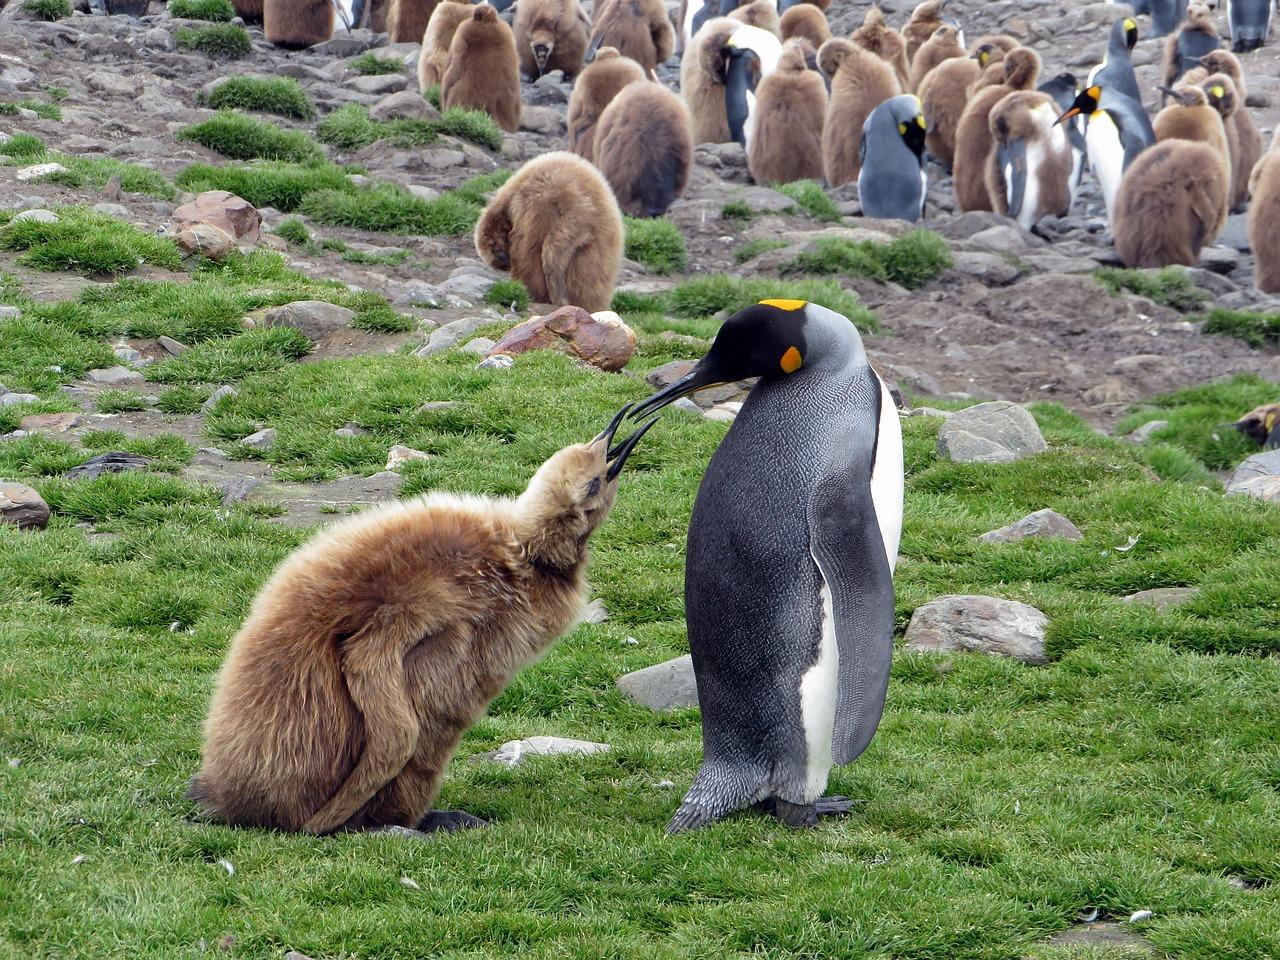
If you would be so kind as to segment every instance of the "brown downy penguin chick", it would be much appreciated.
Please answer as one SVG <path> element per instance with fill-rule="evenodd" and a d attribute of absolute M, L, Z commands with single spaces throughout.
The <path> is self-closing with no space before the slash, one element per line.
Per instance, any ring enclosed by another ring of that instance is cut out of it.
<path fill-rule="evenodd" d="M 263 22 L 264 0 L 232 0 L 232 4 L 236 14 L 247 23 L 253 24 Z M 0 10 L 4 3 L 0 2 Z"/>
<path fill-rule="evenodd" d="M 1001 64 L 1004 74 L 1004 83 L 979 89 L 971 95 L 958 124 L 953 162 L 953 177 L 957 210 L 962 212 L 992 209 L 986 182 L 986 171 L 994 145 L 989 126 L 990 114 L 997 104 L 1010 93 L 1034 89 L 1038 80 L 1041 58 L 1030 48 L 1019 48 L 1008 53 Z"/>
<path fill-rule="evenodd" d="M 561 70 L 566 80 L 571 80 L 581 71 L 592 25 L 578 0 L 521 0 L 517 4 L 513 27 L 521 74 L 531 81 L 552 70 Z"/>
<path fill-rule="evenodd" d="M 913 63 L 918 51 L 943 24 L 942 15 L 948 0 L 925 0 L 915 7 L 909 20 L 900 33 L 905 41 L 908 64 Z"/>
<path fill-rule="evenodd" d="M 982 38 L 971 48 L 971 55 L 977 58 L 982 68 L 981 76 L 971 89 L 971 93 L 984 87 L 998 85 L 1004 82 L 1003 62 L 1004 56 L 1021 45 L 1011 38 L 1003 35 L 995 35 Z"/>
<path fill-rule="evenodd" d="M 335 10 L 330 0 L 263 0 L 263 26 L 265 39 L 275 46 L 287 49 L 303 49 L 332 39 L 336 21 Z"/>
<path fill-rule="evenodd" d="M 688 111 L 681 99 L 659 83 L 646 81 L 625 86 L 603 111 L 595 132 L 594 163 L 610 184 L 622 213 L 635 217 L 657 217 L 662 215 L 687 189 L 693 161 L 693 148 Z"/>
<path fill-rule="evenodd" d="M 1161 141 L 1139 154 L 1124 173 L 1117 195 L 1116 208 L 1111 218 L 1116 250 L 1126 268 L 1156 268 L 1172 265 L 1195 266 L 1202 248 L 1215 240 L 1226 221 L 1229 189 L 1229 171 L 1218 150 L 1206 144 L 1179 139 Z"/>
<path fill-rule="evenodd" d="M 861 168 L 860 151 L 863 127 L 867 117 L 878 105 L 902 92 L 895 71 L 887 62 L 847 40 L 833 37 L 818 50 L 818 64 L 821 72 L 831 80 L 829 104 L 822 137 L 824 170 L 827 184 L 832 187 L 856 180 Z"/>
<path fill-rule="evenodd" d="M 1280 402 L 1255 408 L 1235 422 L 1232 426 L 1265 449 L 1273 449 L 1280 448 Z"/>
<path fill-rule="evenodd" d="M 596 167 L 572 153 L 557 150 L 529 161 L 495 193 L 481 215 L 474 234 L 475 247 L 485 262 L 523 282 L 535 302 L 578 306 L 593 312 L 609 308 L 622 259 L 624 234 L 622 218 L 611 188 Z"/>
<path fill-rule="evenodd" d="M 627 85 L 644 81 L 645 75 L 639 64 L 610 47 L 602 47 L 597 51 L 595 59 L 587 65 L 573 87 L 568 110 L 568 144 L 571 151 L 589 161 L 594 160 L 594 140 L 598 122 L 605 109 L 618 93 Z"/>
<path fill-rule="evenodd" d="M 469 0 L 440 0 L 429 20 L 421 50 L 418 73 L 420 89 L 424 92 L 430 87 L 439 85 L 448 66 L 450 45 L 459 25 L 472 17 L 475 7 Z"/>
<path fill-rule="evenodd" d="M 390 0 L 387 13 L 386 26 L 390 43 L 422 43 L 430 20 L 440 0 Z"/>
<path fill-rule="evenodd" d="M 807 67 L 803 41 L 788 41 L 776 71 L 761 81 L 756 91 L 756 118 L 754 132 L 748 155 L 748 168 L 752 178 L 757 184 L 788 183 L 798 180 L 822 180 L 824 175 L 822 141 L 828 99 L 826 87 L 820 75 Z"/>
<path fill-rule="evenodd" d="M 782 52 L 781 43 L 773 33 L 729 17 L 718 17 L 703 24 L 682 57 L 680 91 L 689 109 L 695 143 L 739 141 L 745 143 L 750 123 L 752 92 L 762 78 L 773 71 Z M 729 88 L 731 84 L 735 87 L 731 104 Z M 734 113 L 734 124 L 730 119 L 731 105 Z"/>
<path fill-rule="evenodd" d="M 926 151 L 949 169 L 953 162 L 958 124 L 969 99 L 968 89 L 980 78 L 981 70 L 978 60 L 971 57 L 945 59 L 924 77 L 917 92 L 922 104 L 922 110 L 927 120 Z"/>
<path fill-rule="evenodd" d="M 1065 216 L 1071 205 L 1071 177 L 1074 165 L 1073 150 L 1065 129 L 1056 122 L 1060 111 L 1055 100 L 1047 94 L 1036 91 L 1022 91 L 1004 96 L 990 113 L 989 128 L 994 144 L 987 167 L 986 180 L 991 208 L 995 212 L 1012 218 L 1029 231 L 1043 216 Z"/>
<path fill-rule="evenodd" d="M 1269 148 L 1256 165 L 1251 175 L 1250 188 L 1252 198 L 1248 212 L 1248 235 L 1251 249 L 1255 259 L 1254 282 L 1256 289 L 1265 293 L 1280 293 L 1280 132 L 1278 132 Z"/>
<path fill-rule="evenodd" d="M 908 90 L 909 72 L 905 42 L 900 34 L 887 24 L 883 12 L 875 5 L 867 9 L 862 25 L 852 32 L 850 39 L 853 43 L 880 57 L 893 67 L 901 89 Z"/>
<path fill-rule="evenodd" d="M 441 83 L 441 100 L 444 110 L 455 106 L 487 111 L 504 131 L 513 133 L 517 130 L 521 115 L 520 81 L 514 36 L 510 27 L 500 19 L 495 9 L 486 2 L 472 8 L 472 15 L 458 26 L 450 45 L 449 61 Z"/>
<path fill-rule="evenodd" d="M 727 14 L 730 18 L 771 33 L 777 37 L 781 37 L 780 26 L 780 20 L 774 0 L 753 0 L 751 2 L 740 5 Z"/>
<path fill-rule="evenodd" d="M 484 824 L 470 814 L 430 809 L 459 740 L 519 670 L 537 660 L 578 618 L 585 598 L 589 538 L 607 517 L 617 496 L 618 472 L 646 427 L 609 450 L 619 417 L 593 442 L 563 448 L 544 463 L 515 500 L 436 493 L 376 507 L 324 529 L 286 559 L 259 593 L 219 672 L 204 730 L 203 764 L 187 795 L 222 823 L 319 834 L 393 826 L 448 831 Z"/>
<path fill-rule="evenodd" d="M 362 26 L 366 27 L 377 34 L 387 32 L 387 22 L 390 4 L 388 0 L 368 0 L 362 19 Z"/>
<path fill-rule="evenodd" d="M 906 90 L 918 93 L 925 77 L 940 64 L 950 59 L 966 58 L 968 55 L 961 43 L 962 38 L 960 30 L 949 24 L 944 24 L 921 46 L 912 62 Z"/>
<path fill-rule="evenodd" d="M 1169 105 L 1163 108 L 1153 119 L 1152 124 L 1157 142 L 1174 139 L 1181 139 L 1207 144 L 1221 157 L 1224 167 L 1228 172 L 1228 195 L 1230 195 L 1230 156 L 1225 128 L 1221 115 L 1210 103 L 1205 90 L 1193 84 L 1179 83 L 1175 88 L 1163 91 L 1170 99 Z"/>
<path fill-rule="evenodd" d="M 1249 199 L 1248 186 L 1252 171 L 1263 153 L 1262 137 L 1246 104 L 1248 89 L 1240 60 L 1227 49 L 1217 49 L 1201 58 L 1202 68 L 1209 74 L 1224 74 L 1232 80 L 1236 94 L 1236 109 L 1226 124 L 1232 159 L 1233 211 L 1239 208 Z"/>
<path fill-rule="evenodd" d="M 647 74 L 673 55 L 675 47 L 675 32 L 662 0 L 602 0 L 590 37 L 587 56 L 589 60 L 605 47 L 615 48 L 620 54 L 637 62 Z"/>
<path fill-rule="evenodd" d="M 809 42 L 815 50 L 832 37 L 826 14 L 812 3 L 798 3 L 787 9 L 780 18 L 781 37 L 784 42 L 794 38 L 800 38 Z"/>
<path fill-rule="evenodd" d="M 1172 88 L 1184 73 L 1196 66 L 1203 57 L 1213 51 L 1221 48 L 1222 42 L 1213 18 L 1211 6 L 1193 1 L 1187 5 L 1185 20 L 1178 29 L 1169 35 L 1166 41 L 1161 72 L 1164 87 Z"/>

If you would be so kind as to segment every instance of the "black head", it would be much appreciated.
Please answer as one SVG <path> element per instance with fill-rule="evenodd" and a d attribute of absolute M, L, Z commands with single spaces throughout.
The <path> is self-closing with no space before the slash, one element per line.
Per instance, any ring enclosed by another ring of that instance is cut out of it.
<path fill-rule="evenodd" d="M 1130 52 L 1134 49 L 1139 37 L 1137 22 L 1132 18 L 1126 18 L 1122 21 L 1125 38 L 1127 48 Z"/>
<path fill-rule="evenodd" d="M 746 146 L 746 127 L 751 111 L 751 100 L 748 94 L 753 94 L 761 78 L 762 68 L 759 55 L 749 47 L 733 45 L 732 37 L 723 49 L 724 63 L 724 78 L 726 105 L 726 116 L 732 139 L 741 145 Z"/>
<path fill-rule="evenodd" d="M 1080 115 L 1088 117 L 1093 115 L 1098 109 L 1102 95 L 1102 89 L 1095 84 L 1081 91 L 1070 108 L 1061 115 L 1055 123 L 1061 123 L 1073 117 Z"/>

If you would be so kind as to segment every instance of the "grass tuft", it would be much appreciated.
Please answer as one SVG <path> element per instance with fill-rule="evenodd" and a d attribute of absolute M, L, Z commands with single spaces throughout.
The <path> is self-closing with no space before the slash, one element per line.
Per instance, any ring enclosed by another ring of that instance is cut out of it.
<path fill-rule="evenodd" d="M 861 305 L 855 295 L 844 290 L 834 281 L 822 280 L 778 281 L 765 278 L 743 278 L 721 275 L 694 278 L 678 285 L 669 293 L 669 307 L 676 316 L 689 319 L 716 315 L 722 312 L 732 314 L 765 299 L 776 298 L 805 300 L 820 304 L 846 316 L 862 330 L 870 331 L 878 328 L 878 321 L 873 313 Z"/>
<path fill-rule="evenodd" d="M 863 241 L 856 243 L 836 237 L 822 237 L 782 267 L 782 274 L 855 275 L 882 282 L 893 282 L 909 289 L 919 288 L 953 263 L 947 241 L 931 231 L 916 229 L 885 244 Z"/>
<path fill-rule="evenodd" d="M 62 117 L 61 109 L 55 104 L 29 99 L 9 103 L 0 103 L 0 115 L 17 115 L 20 109 L 32 110 L 39 118 L 47 120 L 60 121 Z"/>
<path fill-rule="evenodd" d="M 683 271 L 687 262 L 686 247 L 684 237 L 674 223 L 664 219 L 647 219 L 624 217 L 625 227 L 625 256 L 643 264 L 654 274 L 663 275 Z"/>
<path fill-rule="evenodd" d="M 70 17 L 73 13 L 69 0 L 25 0 L 23 8 L 41 20 L 50 22 Z"/>
<path fill-rule="evenodd" d="M 494 150 L 501 148 L 503 134 L 493 118 L 486 112 L 453 107 L 437 120 L 411 119 L 376 121 L 369 117 L 367 108 L 357 104 L 347 104 L 325 117 L 317 127 L 316 134 L 321 141 L 348 151 L 356 150 L 382 140 L 397 146 L 422 146 L 435 142 L 442 135 L 455 136 Z"/>
<path fill-rule="evenodd" d="M 438 85 L 432 85 L 422 91 L 422 96 L 438 110 L 443 110 L 442 104 L 441 87 Z"/>
<path fill-rule="evenodd" d="M 777 190 L 792 199 L 808 216 L 821 221 L 838 221 L 841 215 L 836 205 L 826 193 L 821 184 L 811 180 L 802 180 L 777 186 Z"/>
<path fill-rule="evenodd" d="M 230 22 L 237 14 L 230 0 L 168 0 L 168 13 L 175 18 L 216 22 Z"/>
<path fill-rule="evenodd" d="M 328 189 L 309 193 L 297 209 L 317 223 L 390 233 L 413 233 L 432 236 L 450 236 L 468 233 L 477 222 L 488 194 L 504 181 L 508 170 L 473 178 L 448 193 L 429 201 L 418 198 L 399 186 L 385 184 L 365 189 Z"/>
<path fill-rule="evenodd" d="M 1257 348 L 1272 346 L 1280 342 L 1280 314 L 1249 311 L 1230 310 L 1223 308 L 1214 308 L 1202 328 L 1203 333 L 1218 334 L 1235 337 Z"/>
<path fill-rule="evenodd" d="M 97 396 L 95 403 L 97 410 L 102 413 L 117 413 L 144 410 L 148 408 L 148 404 L 143 394 L 137 391 L 127 390 L 108 389 L 103 391 Z"/>
<path fill-rule="evenodd" d="M 506 279 L 497 281 L 485 294 L 484 301 L 489 304 L 516 312 L 522 312 L 528 308 L 530 301 L 530 295 L 524 284 L 518 280 Z"/>
<path fill-rule="evenodd" d="M 756 214 L 749 205 L 745 201 L 739 200 L 733 200 L 724 204 L 721 211 L 721 218 L 727 220 L 750 221 Z"/>
<path fill-rule="evenodd" d="M 306 336 L 296 329 L 284 327 L 248 330 L 230 339 L 209 341 L 194 347 L 188 352 L 156 364 L 148 369 L 147 378 L 157 383 L 178 384 L 225 383 L 239 380 L 251 374 L 277 370 L 307 354 L 311 345 Z"/>
<path fill-rule="evenodd" d="M 35 161 L 45 156 L 47 149 L 43 141 L 31 135 L 18 133 L 6 141 L 0 143 L 0 154 L 24 161 Z"/>
<path fill-rule="evenodd" d="M 249 35 L 242 27 L 227 23 L 195 28 L 183 27 L 176 31 L 176 42 L 179 47 L 200 52 L 210 57 L 220 59 L 237 59 L 248 55 L 253 48 Z"/>
<path fill-rule="evenodd" d="M 369 51 L 349 61 L 348 66 L 356 72 L 362 75 L 382 75 L 400 73 L 404 71 L 406 65 L 400 60 L 395 58 L 379 57 L 376 53 Z"/>
<path fill-rule="evenodd" d="M 27 134 L 18 134 L 0 145 L 0 156 L 9 156 L 24 163 L 57 162 L 67 169 L 41 178 L 37 182 L 51 182 L 74 188 L 89 187 L 101 189 L 113 175 L 119 177 L 122 189 L 127 192 L 145 194 L 165 199 L 173 199 L 174 188 L 161 174 L 146 167 L 128 163 L 109 157 L 92 157 L 72 156 L 48 150 L 42 141 Z"/>
<path fill-rule="evenodd" d="M 289 118 L 307 120 L 315 117 L 316 111 L 313 101 L 296 79 L 287 77 L 234 76 L 217 85 L 210 94 L 201 98 L 203 105 L 215 109 L 234 109 L 266 112 Z"/>
<path fill-rule="evenodd" d="M 227 190 L 247 200 L 257 207 L 271 207 L 286 212 L 296 211 L 308 194 L 328 190 L 333 191 L 352 190 L 344 170 L 329 163 L 299 164 L 272 161 L 265 161 L 243 166 L 194 164 L 184 169 L 176 179 L 177 185 L 188 191 Z"/>
<path fill-rule="evenodd" d="M 736 250 L 734 255 L 735 263 L 741 265 L 767 252 L 785 248 L 790 245 L 785 241 L 769 237 L 760 237 L 745 243 Z"/>
<path fill-rule="evenodd" d="M 1115 295 L 1126 292 L 1145 297 L 1157 303 L 1184 313 L 1199 311 L 1211 298 L 1209 293 L 1197 288 L 1181 267 L 1168 267 L 1153 271 L 1104 267 L 1093 271 L 1094 279 Z"/>
<path fill-rule="evenodd" d="M 310 250 L 319 249 L 314 242 L 311 232 L 299 218 L 289 218 L 282 221 L 272 232 L 283 238 L 288 242 Z"/>
<path fill-rule="evenodd" d="M 283 129 L 271 123 L 231 110 L 222 110 L 215 116 L 203 122 L 185 127 L 176 134 L 177 139 L 197 142 L 231 159 L 242 160 L 262 159 L 301 163 L 323 160 L 323 151 L 305 132 Z"/>
<path fill-rule="evenodd" d="M 27 220 L 9 223 L 0 229 L 0 249 L 24 251 L 19 262 L 43 270 L 68 270 L 94 275 L 117 275 L 135 269 L 143 262 L 174 270 L 181 266 L 181 255 L 171 239 L 147 233 L 114 218 L 76 207 L 67 207 L 56 210 L 60 221 L 46 224 Z"/>

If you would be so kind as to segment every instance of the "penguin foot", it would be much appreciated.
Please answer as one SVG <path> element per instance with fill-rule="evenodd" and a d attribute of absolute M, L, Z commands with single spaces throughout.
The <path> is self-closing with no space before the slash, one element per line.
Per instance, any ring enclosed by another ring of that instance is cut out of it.
<path fill-rule="evenodd" d="M 488 826 L 487 821 L 461 811 L 432 810 L 417 824 L 417 830 L 426 833 L 441 831 L 450 833 L 465 829 L 474 829 Z"/>
<path fill-rule="evenodd" d="M 817 816 L 840 816 L 849 813 L 856 802 L 844 796 L 832 796 L 818 799 L 814 805 Z"/>
<path fill-rule="evenodd" d="M 789 827 L 798 828 L 817 827 L 818 817 L 844 815 L 850 812 L 855 801 L 843 796 L 822 797 L 811 804 L 794 804 L 777 797 L 771 797 L 756 804 L 755 809 L 775 817 Z"/>

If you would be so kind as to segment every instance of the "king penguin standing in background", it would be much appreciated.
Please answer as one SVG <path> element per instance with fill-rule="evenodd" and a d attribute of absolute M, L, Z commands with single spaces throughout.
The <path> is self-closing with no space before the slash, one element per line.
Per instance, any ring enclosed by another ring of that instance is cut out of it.
<path fill-rule="evenodd" d="M 693 508 L 687 544 L 685 603 L 689 639 L 702 715 L 704 759 L 695 781 L 667 829 L 673 833 L 706 825 L 732 812 L 757 805 L 790 826 L 813 826 L 820 814 L 846 813 L 850 800 L 823 797 L 832 765 L 852 762 L 868 746 L 880 719 L 890 672 L 894 621 L 893 573 L 902 525 L 903 455 L 898 412 L 887 388 L 869 364 L 859 334 L 849 319 L 814 303 L 768 299 L 727 319 L 709 350 L 690 373 L 642 403 L 632 416 L 648 413 L 707 386 L 760 377 L 707 468 Z"/>

